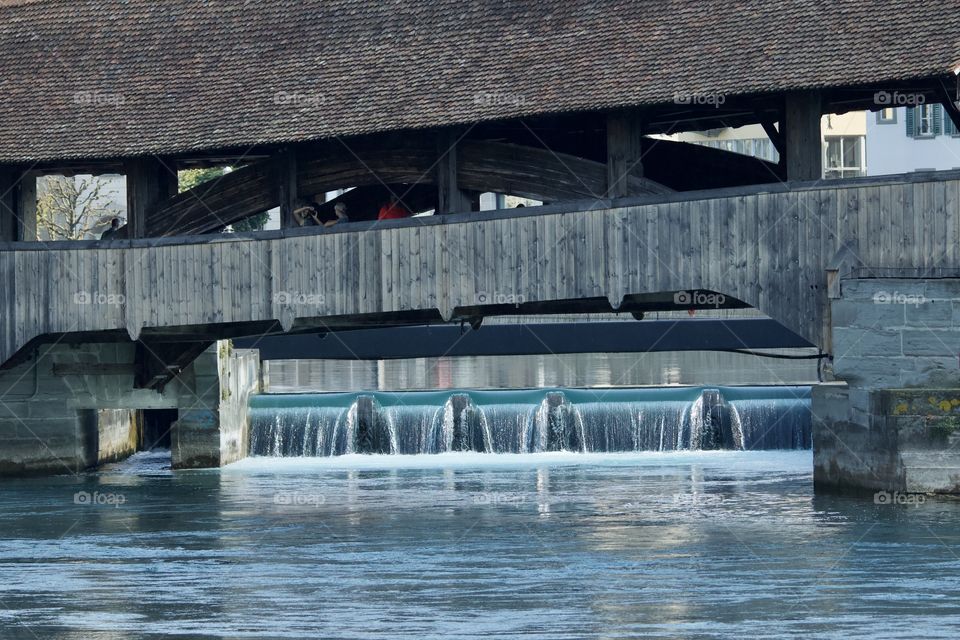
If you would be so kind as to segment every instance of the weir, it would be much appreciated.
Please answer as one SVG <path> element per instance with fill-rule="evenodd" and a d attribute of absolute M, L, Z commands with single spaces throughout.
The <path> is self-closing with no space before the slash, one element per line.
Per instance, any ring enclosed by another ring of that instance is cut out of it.
<path fill-rule="evenodd" d="M 810 389 L 806 387 L 763 388 L 564 390 L 421 392 L 361 394 L 260 395 L 251 400 L 251 456 L 326 457 L 355 453 L 387 453 L 397 455 L 432 454 L 460 451 L 487 453 L 594 452 L 802 449 L 811 447 Z M 362 436 L 376 431 L 376 438 Z"/>

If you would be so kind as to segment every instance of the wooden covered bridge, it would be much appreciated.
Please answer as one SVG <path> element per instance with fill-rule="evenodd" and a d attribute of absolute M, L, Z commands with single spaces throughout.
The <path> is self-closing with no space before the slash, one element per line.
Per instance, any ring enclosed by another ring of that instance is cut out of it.
<path fill-rule="evenodd" d="M 61 3 L 50 0 L 15 0 L 0 7 L 0 68 L 4 69 L 0 111 L 0 363 L 17 371 L 49 344 L 135 344 L 133 362 L 104 365 L 87 373 L 130 375 L 130 387 L 161 388 L 216 338 L 479 320 L 495 314 L 623 311 L 752 306 L 830 353 L 829 272 L 863 268 L 960 268 L 960 175 L 951 172 L 822 182 L 821 115 L 881 107 L 877 92 L 895 92 L 940 105 L 959 128 L 956 73 L 960 66 L 960 14 L 950 4 L 797 0 L 788 2 L 530 0 L 465 4 L 457 0 L 194 3 L 189 0 Z M 121 173 L 127 177 L 127 220 L 118 237 L 108 242 L 37 242 L 36 177 L 43 174 Z M 777 163 L 655 136 L 760 123 L 780 155 Z M 351 222 L 330 228 L 297 227 L 295 211 L 308 201 L 326 216 L 339 201 L 347 205 Z M 233 223 L 275 207 L 280 207 L 282 230 L 247 234 L 219 233 Z M 177 194 L 177 170 L 216 165 L 236 168 L 219 179 Z M 517 195 L 543 202 L 543 207 L 479 212 L 480 193 Z M 434 212 L 432 216 L 377 222 L 376 211 L 392 195 L 411 213 Z M 348 190 L 330 201 L 323 193 Z"/>

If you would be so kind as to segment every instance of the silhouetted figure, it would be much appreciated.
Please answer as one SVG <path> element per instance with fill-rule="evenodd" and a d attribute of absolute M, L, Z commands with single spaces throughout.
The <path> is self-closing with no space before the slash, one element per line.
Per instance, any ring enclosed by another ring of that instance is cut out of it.
<path fill-rule="evenodd" d="M 101 234 L 100 240 L 107 240 L 111 239 L 116 236 L 120 226 L 120 222 L 118 218 L 113 218 L 110 223 L 110 227 Z"/>

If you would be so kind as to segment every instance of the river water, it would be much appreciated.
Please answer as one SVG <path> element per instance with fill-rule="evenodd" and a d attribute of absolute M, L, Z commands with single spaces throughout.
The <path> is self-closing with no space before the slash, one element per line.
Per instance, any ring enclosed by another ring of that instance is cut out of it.
<path fill-rule="evenodd" d="M 877 504 L 869 498 L 813 496 L 809 450 L 521 454 L 457 453 L 306 458 L 253 458 L 220 470 L 170 473 L 168 453 L 151 453 L 84 475 L 4 481 L 0 488 L 0 638 L 102 640 L 137 638 L 637 638 L 957 638 L 960 628 L 960 503 L 930 500 L 922 504 Z"/>

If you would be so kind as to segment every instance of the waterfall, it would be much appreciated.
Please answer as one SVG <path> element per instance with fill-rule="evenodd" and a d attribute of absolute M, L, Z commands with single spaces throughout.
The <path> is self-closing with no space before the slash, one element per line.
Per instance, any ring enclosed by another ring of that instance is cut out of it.
<path fill-rule="evenodd" d="M 265 395 L 251 398 L 251 455 L 290 457 L 323 457 L 357 453 L 407 455 L 470 451 L 487 453 L 596 452 L 801 449 L 812 447 L 812 423 L 809 404 L 809 387 L 717 387 L 700 389 L 694 388 L 586 390 L 580 389 L 344 394 Z"/>

